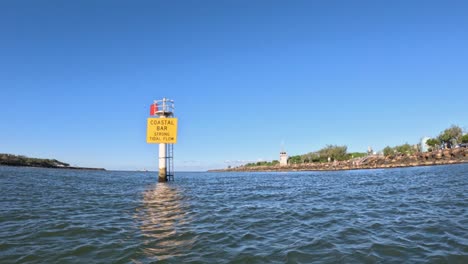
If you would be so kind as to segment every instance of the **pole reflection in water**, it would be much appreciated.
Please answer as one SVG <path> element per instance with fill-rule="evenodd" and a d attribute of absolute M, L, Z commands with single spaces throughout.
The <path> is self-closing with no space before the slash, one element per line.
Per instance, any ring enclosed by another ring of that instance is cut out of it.
<path fill-rule="evenodd" d="M 194 241 L 194 234 L 190 231 L 189 226 L 190 221 L 189 216 L 188 206 L 182 202 L 183 197 L 173 185 L 164 183 L 160 183 L 145 191 L 143 199 L 143 206 L 139 208 L 136 215 L 140 229 L 144 238 L 143 247 L 143 253 L 147 258 L 161 260 L 189 253 Z"/>

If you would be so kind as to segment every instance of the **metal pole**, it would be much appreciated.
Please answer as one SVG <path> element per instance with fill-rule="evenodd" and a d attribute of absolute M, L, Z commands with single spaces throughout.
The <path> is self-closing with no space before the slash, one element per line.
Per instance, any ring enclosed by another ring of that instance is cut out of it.
<path fill-rule="evenodd" d="M 166 144 L 162 143 L 160 143 L 159 146 L 159 167 L 158 182 L 165 182 L 167 181 L 167 177 L 166 158 Z"/>
<path fill-rule="evenodd" d="M 167 169 L 166 165 L 167 161 L 167 151 L 166 144 L 164 143 L 160 143 L 159 146 L 159 167 L 158 182 L 166 182 L 167 180 Z M 159 117 L 162 118 L 166 118 L 165 113 L 166 109 L 165 108 L 165 103 L 166 99 L 164 97 L 163 102 L 163 109 L 162 107 L 163 114 Z"/>

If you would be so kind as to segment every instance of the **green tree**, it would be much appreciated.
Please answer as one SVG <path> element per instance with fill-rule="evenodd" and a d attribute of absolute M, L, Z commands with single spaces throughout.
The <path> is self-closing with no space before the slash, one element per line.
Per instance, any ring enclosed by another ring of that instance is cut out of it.
<path fill-rule="evenodd" d="M 316 162 L 320 162 L 320 155 L 316 152 L 309 152 L 309 153 L 301 155 L 302 159 L 305 162 L 303 163 Z"/>
<path fill-rule="evenodd" d="M 383 150 L 384 156 L 388 156 L 393 155 L 395 154 L 395 150 L 389 146 L 385 147 Z"/>
<path fill-rule="evenodd" d="M 468 134 L 466 134 L 461 137 L 461 142 L 464 143 L 468 143 Z"/>
<path fill-rule="evenodd" d="M 266 161 L 260 161 L 252 163 L 248 163 L 243 166 L 247 167 L 264 166 L 273 166 L 279 164 L 279 161 L 278 160 L 274 160 L 270 162 Z"/>
<path fill-rule="evenodd" d="M 451 127 L 444 130 L 438 137 L 438 139 L 442 142 L 440 143 L 446 144 L 448 148 L 449 148 L 453 147 L 451 146 L 455 144 L 462 141 L 461 140 L 463 134 L 462 130 L 459 126 L 455 125 L 452 125 Z"/>
<path fill-rule="evenodd" d="M 394 147 L 395 151 L 399 153 L 406 154 L 410 154 L 414 153 L 414 148 L 410 145 L 407 143 L 405 143 L 405 144 Z"/>
<path fill-rule="evenodd" d="M 347 146 L 327 145 L 316 153 L 320 154 L 319 155 L 325 159 L 329 159 L 327 158 L 330 157 L 334 160 L 345 160 L 348 158 L 347 155 Z"/>
<path fill-rule="evenodd" d="M 436 148 L 440 145 L 440 141 L 436 138 L 430 138 L 432 139 L 428 139 L 426 142 L 427 145 L 431 147 L 431 150 L 438 149 Z"/>
<path fill-rule="evenodd" d="M 302 163 L 302 157 L 299 155 L 294 155 L 296 156 L 292 156 L 288 158 L 288 164 L 297 164 Z"/>

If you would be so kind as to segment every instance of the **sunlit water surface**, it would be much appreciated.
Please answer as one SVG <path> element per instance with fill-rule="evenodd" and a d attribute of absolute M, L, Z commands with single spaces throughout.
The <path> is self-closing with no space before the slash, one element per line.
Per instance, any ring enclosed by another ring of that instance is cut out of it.
<path fill-rule="evenodd" d="M 402 263 L 429 262 L 468 263 L 468 165 L 454 165 L 400 169 L 327 172 L 262 173 L 176 173 L 176 182 L 157 184 L 155 173 L 143 172 L 112 172 L 0 167 L 0 263 L 149 263 L 158 261 L 172 263 L 190 262 L 211 263 L 323 263 L 389 262 Z"/>

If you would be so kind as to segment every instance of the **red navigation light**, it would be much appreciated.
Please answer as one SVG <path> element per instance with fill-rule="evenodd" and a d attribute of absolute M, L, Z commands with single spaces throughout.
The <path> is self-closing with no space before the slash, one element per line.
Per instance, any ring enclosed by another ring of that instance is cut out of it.
<path fill-rule="evenodd" d="M 158 107 L 156 103 L 155 103 L 151 105 L 150 108 L 150 115 L 153 116 L 155 115 L 158 110 Z"/>

